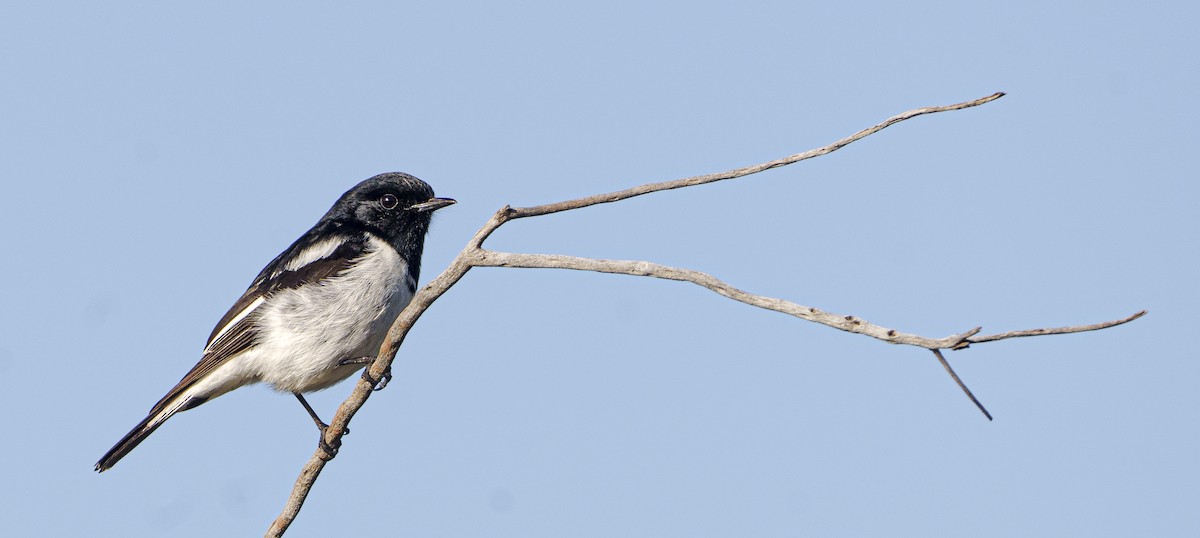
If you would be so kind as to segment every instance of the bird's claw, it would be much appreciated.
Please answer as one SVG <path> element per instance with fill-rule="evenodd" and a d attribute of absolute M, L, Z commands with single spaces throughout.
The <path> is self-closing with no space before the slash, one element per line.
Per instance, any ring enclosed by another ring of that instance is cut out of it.
<path fill-rule="evenodd" d="M 326 441 L 324 433 L 321 434 L 319 441 L 319 449 L 328 457 L 324 459 L 333 459 L 337 454 L 340 447 L 340 439 L 331 444 Z"/>
<path fill-rule="evenodd" d="M 325 460 L 333 459 L 337 454 L 341 445 L 341 441 L 340 436 L 334 440 L 332 444 L 326 441 L 326 436 L 328 428 L 328 424 L 323 427 L 319 426 L 320 432 L 318 447 L 326 456 Z M 349 427 L 344 427 L 342 431 L 342 436 L 349 435 L 350 431 Z"/>
<path fill-rule="evenodd" d="M 389 367 L 388 369 L 383 372 L 379 379 L 376 379 L 370 376 L 369 369 L 364 370 L 362 377 L 372 385 L 374 391 L 381 391 L 386 387 L 393 377 Z"/>

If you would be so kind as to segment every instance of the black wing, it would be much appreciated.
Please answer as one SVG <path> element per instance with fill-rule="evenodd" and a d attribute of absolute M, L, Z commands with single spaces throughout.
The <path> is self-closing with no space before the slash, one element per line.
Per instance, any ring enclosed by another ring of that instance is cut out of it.
<path fill-rule="evenodd" d="M 202 358 L 151 410 L 150 415 L 155 415 L 197 381 L 254 344 L 259 330 L 255 311 L 271 294 L 284 289 L 296 288 L 309 283 L 316 283 L 337 275 L 346 269 L 363 254 L 367 246 L 367 237 L 362 233 L 342 234 L 321 225 L 308 232 L 266 266 L 246 291 L 221 319 L 211 333 Z M 186 410 L 201 404 L 203 400 L 187 403 L 179 410 Z"/>

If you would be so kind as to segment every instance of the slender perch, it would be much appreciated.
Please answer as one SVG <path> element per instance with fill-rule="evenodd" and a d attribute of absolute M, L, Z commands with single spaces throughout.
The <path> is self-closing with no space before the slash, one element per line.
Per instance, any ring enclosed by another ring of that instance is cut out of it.
<path fill-rule="evenodd" d="M 957 383 L 986 415 L 991 418 L 950 367 L 941 354 L 942 349 L 961 350 L 971 345 L 1011 338 L 1060 334 L 1103 329 L 1126 323 L 1144 315 L 1145 310 L 1122 319 L 1102 323 L 1050 329 L 1034 329 L 979 336 L 980 327 L 941 338 L 931 338 L 878 326 L 855 316 L 835 314 L 781 299 L 755 295 L 736 288 L 708 274 L 693 270 L 669 267 L 645 261 L 603 260 L 551 254 L 523 254 L 492 251 L 482 248 L 486 239 L 506 222 L 619 201 L 651 193 L 738 178 L 828 154 L 897 123 L 922 115 L 971 108 L 999 99 L 1004 93 L 996 93 L 982 98 L 951 105 L 920 108 L 902 113 L 825 146 L 766 162 L 728 171 L 642 185 L 624 190 L 531 207 L 515 208 L 507 206 L 497 211 L 477 232 L 458 255 L 442 273 L 418 292 L 394 322 L 375 362 L 367 368 L 349 396 L 341 405 L 326 431 L 325 441 L 332 446 L 338 446 L 350 421 L 371 395 L 377 381 L 388 376 L 397 350 L 414 324 L 426 310 L 474 267 L 544 268 L 567 269 L 653 277 L 694 283 L 736 301 L 787 314 L 845 331 L 865 335 L 893 344 L 913 346 L 932 350 Z M 308 493 L 325 465 L 333 456 L 318 448 L 303 468 L 284 507 L 267 532 L 267 536 L 282 536 L 298 514 Z"/>

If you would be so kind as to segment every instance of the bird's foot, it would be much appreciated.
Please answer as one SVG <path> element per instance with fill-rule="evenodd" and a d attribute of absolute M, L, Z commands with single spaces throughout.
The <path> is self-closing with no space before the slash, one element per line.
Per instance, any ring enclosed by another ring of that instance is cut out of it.
<path fill-rule="evenodd" d="M 369 367 L 363 371 L 363 379 L 371 383 L 374 391 L 379 391 L 384 389 L 391 380 L 393 376 L 389 367 L 382 375 L 380 379 L 376 379 L 370 376 Z M 356 358 L 350 358 L 339 360 L 338 366 L 368 364 L 374 363 L 375 357 L 360 357 Z"/>
<path fill-rule="evenodd" d="M 332 444 L 326 441 L 325 429 L 322 429 L 319 439 L 318 447 L 326 456 L 324 459 L 328 461 L 332 459 L 336 456 L 341 445 L 340 438 L 334 440 Z M 345 434 L 350 433 L 346 429 Z"/>
<path fill-rule="evenodd" d="M 372 386 L 374 391 L 380 391 L 384 389 L 393 378 L 390 367 L 381 374 L 380 379 L 376 379 L 370 376 L 369 368 L 365 370 L 362 375 L 363 379 L 369 382 Z"/>
<path fill-rule="evenodd" d="M 370 377 L 369 372 L 364 372 L 364 377 L 367 381 L 372 383 L 374 391 L 380 391 L 384 389 L 392 379 L 393 377 L 389 366 L 389 368 L 383 372 L 380 379 L 376 380 Z"/>

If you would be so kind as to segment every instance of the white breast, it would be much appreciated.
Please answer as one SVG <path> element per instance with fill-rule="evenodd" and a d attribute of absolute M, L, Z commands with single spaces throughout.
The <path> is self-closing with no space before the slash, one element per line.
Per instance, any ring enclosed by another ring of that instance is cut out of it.
<path fill-rule="evenodd" d="M 247 354 L 245 367 L 257 371 L 259 379 L 282 391 L 307 392 L 324 389 L 352 375 L 362 365 L 338 367 L 338 362 L 343 359 L 375 356 L 393 320 L 412 298 L 407 281 L 407 265 L 393 247 L 371 236 L 364 255 L 354 267 L 320 285 L 280 291 L 261 307 L 259 347 L 256 353 Z"/>

